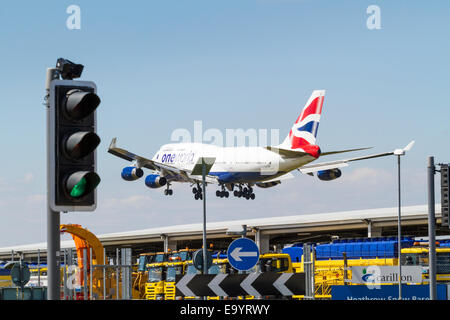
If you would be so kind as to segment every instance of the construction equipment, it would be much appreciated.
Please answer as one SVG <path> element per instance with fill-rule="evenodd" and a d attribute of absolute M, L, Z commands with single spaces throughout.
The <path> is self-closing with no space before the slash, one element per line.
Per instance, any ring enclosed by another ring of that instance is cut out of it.
<path fill-rule="evenodd" d="M 314 262 L 315 270 L 315 297 L 328 299 L 331 298 L 331 285 L 352 285 L 350 279 L 352 278 L 351 267 L 358 266 L 398 266 L 397 238 L 391 237 L 379 238 L 353 239 L 336 240 L 329 244 L 319 244 L 315 245 L 315 258 Z M 427 283 L 428 271 L 428 247 L 426 243 L 421 243 L 405 236 L 402 240 L 401 261 L 402 265 L 419 265 L 423 267 L 423 283 Z M 450 278 L 450 248 L 444 247 L 438 247 L 436 250 L 438 263 L 437 282 L 449 282 Z M 283 252 L 290 255 L 294 272 L 304 272 L 303 248 L 300 244 L 284 248 Z"/>
<path fill-rule="evenodd" d="M 80 281 L 82 286 L 88 286 L 89 284 L 90 272 L 93 271 L 92 280 L 93 294 L 97 296 L 97 297 L 103 294 L 103 272 L 98 268 L 94 268 L 94 271 L 90 270 L 90 250 L 92 247 L 92 265 L 104 265 L 104 257 L 103 259 L 104 251 L 103 246 L 97 237 L 91 232 L 77 224 L 62 224 L 60 228 L 61 233 L 70 233 L 75 243 L 76 251 L 77 251 L 78 267 L 82 270 L 87 269 L 88 278 L 84 279 L 83 271 L 80 274 Z M 86 265 L 82 262 L 86 260 Z M 86 258 L 84 256 L 86 251 Z"/>
<path fill-rule="evenodd" d="M 136 274 L 134 276 L 133 287 L 132 285 L 133 291 L 133 299 L 146 299 L 146 285 L 148 277 L 147 265 L 154 263 L 154 259 L 157 253 L 143 253 L 145 254 L 140 254 L 138 262 L 138 266 Z"/>
<path fill-rule="evenodd" d="M 148 300 L 160 300 L 164 298 L 164 286 L 166 275 L 165 276 L 166 270 L 167 262 L 155 262 L 147 265 L 148 278 L 145 287 L 145 298 Z"/>
<path fill-rule="evenodd" d="M 176 261 L 178 262 L 168 262 L 165 267 L 166 267 L 166 271 L 165 276 L 166 274 L 164 285 L 164 299 L 167 300 L 175 300 L 176 296 L 176 290 L 175 283 L 177 274 L 178 275 L 182 275 L 184 274 L 184 270 L 186 263 L 182 261 Z M 179 257 L 180 259 L 181 260 L 181 257 Z"/>

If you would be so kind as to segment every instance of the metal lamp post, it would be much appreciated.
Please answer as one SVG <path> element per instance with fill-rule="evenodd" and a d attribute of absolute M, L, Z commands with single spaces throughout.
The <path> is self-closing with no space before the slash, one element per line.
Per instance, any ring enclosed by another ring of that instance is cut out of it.
<path fill-rule="evenodd" d="M 398 181 L 398 262 L 399 284 L 399 300 L 403 299 L 402 298 L 402 280 L 401 257 L 401 186 L 400 163 L 400 157 L 405 154 L 405 152 L 411 149 L 415 142 L 411 141 L 405 148 L 401 149 L 397 149 L 393 151 L 393 155 L 397 155 Z"/>

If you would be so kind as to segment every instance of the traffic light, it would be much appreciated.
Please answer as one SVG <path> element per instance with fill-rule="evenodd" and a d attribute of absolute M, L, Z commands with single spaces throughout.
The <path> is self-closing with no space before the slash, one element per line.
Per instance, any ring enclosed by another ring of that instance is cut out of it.
<path fill-rule="evenodd" d="M 96 133 L 96 109 L 100 103 L 100 98 L 96 95 L 96 84 L 89 81 L 59 80 L 51 81 L 49 101 L 50 113 L 50 146 L 50 161 L 49 165 L 50 175 L 50 206 L 55 211 L 93 211 L 96 207 L 96 188 L 100 182 L 100 178 L 96 172 L 96 149 L 101 140 Z M 73 75 L 68 78 L 66 70 L 61 67 L 61 75 L 66 79 L 73 79 Z"/>
<path fill-rule="evenodd" d="M 446 226 L 450 228 L 449 217 L 449 172 L 450 174 L 449 165 L 447 164 L 441 164 L 440 166 L 441 182 L 441 204 L 442 220 L 441 224 L 442 226 Z"/>

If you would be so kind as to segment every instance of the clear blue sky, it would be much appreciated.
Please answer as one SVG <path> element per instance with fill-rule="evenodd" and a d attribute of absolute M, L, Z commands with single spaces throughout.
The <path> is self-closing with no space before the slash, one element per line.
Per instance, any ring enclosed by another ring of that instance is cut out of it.
<path fill-rule="evenodd" d="M 112 138 L 118 137 L 118 145 L 150 158 L 162 143 L 168 143 L 172 132 L 176 128 L 193 129 L 193 120 L 202 120 L 204 129 L 279 129 L 281 138 L 285 136 L 313 89 L 327 90 L 317 142 L 323 151 L 374 145 L 373 152 L 381 152 L 404 146 L 411 140 L 417 140 L 414 148 L 403 160 L 403 200 L 405 205 L 426 204 L 426 156 L 434 155 L 437 162 L 450 162 L 449 138 L 450 28 L 450 1 L 373 1 L 291 0 L 196 1 L 134 1 L 115 3 L 108 1 L 14 1 L 3 5 L 0 11 L 0 84 L 2 96 L 0 123 L 0 146 L 2 150 L 0 180 L 0 210 L 3 219 L 0 225 L 0 246 L 46 241 L 45 111 L 43 103 L 46 68 L 54 66 L 58 56 L 86 65 L 82 79 L 96 81 L 102 102 L 98 110 L 98 133 L 103 141 L 98 149 L 98 170 L 102 180 L 98 190 L 98 210 L 91 213 L 71 213 L 63 215 L 61 223 L 79 223 L 96 233 L 103 233 L 201 221 L 201 203 L 194 201 L 187 185 L 175 186 L 172 198 L 163 197 L 162 190 L 149 190 L 141 180 L 129 183 L 120 179 L 120 171 L 127 163 L 105 152 Z M 343 170 L 343 178 L 327 183 L 302 175 L 275 188 L 267 190 L 257 189 L 255 201 L 217 199 L 210 188 L 208 220 L 212 221 L 396 206 L 396 159 L 392 157 L 355 163 Z M 367 7 L 374 4 L 381 8 L 381 30 L 370 30 L 366 27 Z M 68 30 L 66 8 L 73 4 L 81 8 L 81 30 Z M 321 161 L 340 158 L 330 157 Z"/>

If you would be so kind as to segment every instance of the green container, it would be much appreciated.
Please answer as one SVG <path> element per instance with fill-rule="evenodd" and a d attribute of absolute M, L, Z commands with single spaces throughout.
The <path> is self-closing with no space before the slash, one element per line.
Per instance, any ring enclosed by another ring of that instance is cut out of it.
<path fill-rule="evenodd" d="M 22 292 L 20 288 L 14 287 L 5 287 L 0 289 L 0 300 L 22 300 L 22 296 L 24 300 L 47 300 L 47 287 L 25 287 L 23 291 L 23 297 Z"/>
<path fill-rule="evenodd" d="M 32 300 L 47 300 L 47 288 L 45 287 L 33 287 L 31 288 L 32 296 Z"/>

